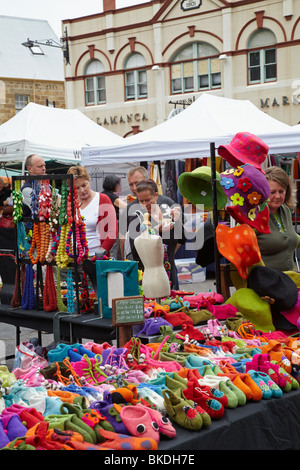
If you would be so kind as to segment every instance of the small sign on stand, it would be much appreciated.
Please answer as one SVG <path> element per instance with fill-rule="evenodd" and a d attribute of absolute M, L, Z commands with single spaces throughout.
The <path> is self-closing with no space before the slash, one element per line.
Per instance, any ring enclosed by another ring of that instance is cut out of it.
<path fill-rule="evenodd" d="M 112 322 L 113 326 L 117 327 L 117 337 L 118 347 L 123 347 L 125 343 L 131 339 L 132 335 L 132 326 L 135 325 L 144 324 L 145 320 L 144 305 L 144 298 L 141 294 L 137 296 L 131 296 L 116 298 L 112 299 Z"/>

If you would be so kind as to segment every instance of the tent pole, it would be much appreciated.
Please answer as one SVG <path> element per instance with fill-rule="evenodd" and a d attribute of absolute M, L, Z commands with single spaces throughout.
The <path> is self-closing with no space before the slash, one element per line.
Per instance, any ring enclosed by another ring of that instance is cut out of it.
<path fill-rule="evenodd" d="M 214 236 L 214 253 L 215 265 L 216 287 L 217 293 L 221 293 L 220 270 L 220 255 L 217 247 L 216 238 L 216 232 L 215 232 L 218 222 L 217 196 L 216 185 L 216 172 L 215 149 L 215 144 L 210 142 L 211 171 L 211 175 L 212 195 L 213 216 Z"/>

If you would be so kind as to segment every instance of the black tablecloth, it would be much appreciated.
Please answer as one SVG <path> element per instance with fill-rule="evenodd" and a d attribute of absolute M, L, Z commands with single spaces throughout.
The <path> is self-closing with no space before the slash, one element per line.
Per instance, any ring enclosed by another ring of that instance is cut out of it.
<path fill-rule="evenodd" d="M 165 451 L 178 450 L 292 450 L 300 450 L 300 388 L 299 390 L 287 392 L 280 398 L 263 399 L 258 402 L 248 401 L 246 405 L 233 409 L 226 409 L 225 414 L 219 421 L 214 420 L 208 428 L 195 432 L 186 430 L 176 425 L 177 435 L 174 440 L 161 440 L 159 444 L 159 450 Z"/>

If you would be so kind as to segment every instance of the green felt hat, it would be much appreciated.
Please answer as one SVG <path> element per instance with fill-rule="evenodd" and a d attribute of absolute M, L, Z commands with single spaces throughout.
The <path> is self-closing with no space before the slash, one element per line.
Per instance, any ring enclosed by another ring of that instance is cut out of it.
<path fill-rule="evenodd" d="M 190 202 L 195 205 L 199 204 L 203 204 L 205 210 L 213 210 L 211 175 L 211 168 L 206 166 L 201 167 L 197 168 L 191 172 L 185 172 L 180 175 L 178 179 L 178 188 L 182 196 L 186 198 Z M 216 181 L 217 203 L 217 210 L 223 210 L 227 202 L 227 197 L 220 183 L 220 174 L 216 171 Z"/>
<path fill-rule="evenodd" d="M 261 298 L 253 289 L 247 288 L 242 288 L 235 291 L 232 295 L 225 303 L 230 304 L 237 308 L 244 318 L 254 324 L 256 329 L 265 332 L 275 331 L 272 319 L 271 307 L 269 303 Z"/>

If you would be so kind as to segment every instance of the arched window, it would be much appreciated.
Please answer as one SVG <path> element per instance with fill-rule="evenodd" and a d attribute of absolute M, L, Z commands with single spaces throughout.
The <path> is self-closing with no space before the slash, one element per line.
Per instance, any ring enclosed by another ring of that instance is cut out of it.
<path fill-rule="evenodd" d="M 219 51 L 213 46 L 204 42 L 195 42 L 184 47 L 171 59 L 171 91 L 173 94 L 210 89 L 221 87 L 221 66 L 219 58 Z"/>
<path fill-rule="evenodd" d="M 263 83 L 276 80 L 277 76 L 276 57 L 276 38 L 273 32 L 267 29 L 263 29 L 255 32 L 251 37 L 248 44 L 248 79 L 250 84 L 259 83 Z"/>
<path fill-rule="evenodd" d="M 106 91 L 105 84 L 104 67 L 101 61 L 97 60 L 93 60 L 88 63 L 85 72 L 85 87 L 86 105 L 93 105 L 102 104 L 106 102 Z"/>
<path fill-rule="evenodd" d="M 125 65 L 126 72 L 125 73 L 125 94 L 126 100 L 137 100 L 143 98 L 147 98 L 147 80 L 146 63 L 145 59 L 142 54 L 138 53 L 132 53 L 127 59 Z"/>

